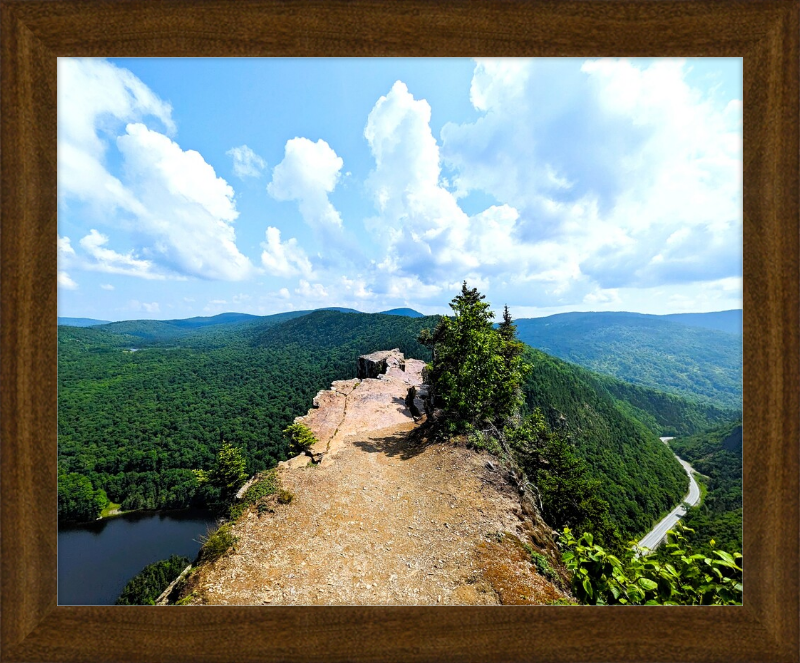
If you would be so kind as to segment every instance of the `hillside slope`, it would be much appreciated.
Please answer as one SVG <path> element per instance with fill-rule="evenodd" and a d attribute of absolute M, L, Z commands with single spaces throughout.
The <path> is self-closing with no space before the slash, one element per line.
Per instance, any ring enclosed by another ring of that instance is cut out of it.
<path fill-rule="evenodd" d="M 600 480 L 599 494 L 610 504 L 610 517 L 627 539 L 645 532 L 679 501 L 689 485 L 687 476 L 671 452 L 659 441 L 658 436 L 630 414 L 629 409 L 598 384 L 590 373 L 536 350 L 528 349 L 523 357 L 533 367 L 523 386 L 528 409 L 540 408 L 552 428 L 563 432 L 573 443 L 579 454 L 588 462 L 593 478 Z"/>
<path fill-rule="evenodd" d="M 200 565 L 182 591 L 185 602 L 196 604 L 393 605 L 544 604 L 566 597 L 556 576 L 549 579 L 539 573 L 524 543 L 558 563 L 551 531 L 534 515 L 526 514 L 518 490 L 511 486 L 495 458 L 452 444 L 426 445 L 426 439 L 413 435 L 415 425 L 403 402 L 409 384 L 419 383 L 423 362 L 408 363 L 405 371 L 375 379 L 335 381 L 331 390 L 318 395 L 319 408 L 312 409 L 305 420 L 328 453 L 317 467 L 304 455 L 279 466 L 280 483 L 294 495 L 292 501 L 260 516 L 253 507 L 234 524 L 232 531 L 237 538 L 234 550 L 214 562 Z"/>
<path fill-rule="evenodd" d="M 715 330 L 681 324 L 661 317 L 630 313 L 565 313 L 542 318 L 516 320 L 520 340 L 546 353 L 628 382 L 692 398 L 724 407 L 741 408 L 742 388 L 742 340 L 739 336 Z"/>

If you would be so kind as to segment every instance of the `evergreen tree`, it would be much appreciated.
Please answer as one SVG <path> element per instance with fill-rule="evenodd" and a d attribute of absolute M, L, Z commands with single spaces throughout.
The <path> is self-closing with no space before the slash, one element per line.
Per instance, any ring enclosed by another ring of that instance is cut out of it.
<path fill-rule="evenodd" d="M 555 530 L 568 527 L 593 533 L 610 548 L 618 551 L 623 543 L 620 534 L 610 519 L 609 504 L 599 496 L 600 481 L 592 476 L 586 462 L 579 456 L 562 433 L 552 431 L 548 426 L 541 411 L 537 409 L 517 425 L 507 427 L 504 432 L 516 457 L 528 478 L 537 488 L 543 517 Z"/>
<path fill-rule="evenodd" d="M 502 332 L 494 329 L 492 322 L 494 315 L 484 297 L 476 288 L 468 288 L 465 280 L 460 293 L 449 304 L 455 316 L 442 318 L 433 333 L 423 332 L 418 340 L 432 349 L 431 377 L 435 406 L 442 408 L 450 424 L 457 430 L 469 425 L 480 426 L 486 423 L 501 423 L 515 413 L 520 403 L 520 387 L 524 373 L 520 357 L 522 345 L 513 339 L 513 328 L 509 314 Z"/>
<path fill-rule="evenodd" d="M 284 437 L 288 440 L 288 448 L 290 453 L 296 454 L 303 453 L 312 447 L 318 441 L 308 426 L 302 423 L 294 423 L 283 430 Z"/>
<path fill-rule="evenodd" d="M 218 454 L 215 465 L 210 472 L 199 470 L 194 471 L 199 485 L 208 484 L 219 489 L 222 500 L 230 500 L 247 479 L 246 462 L 241 450 L 228 443 L 223 441 L 222 446 Z"/>
<path fill-rule="evenodd" d="M 126 584 L 121 594 L 116 601 L 116 605 L 154 605 L 156 600 L 167 588 L 172 581 L 185 569 L 189 562 L 187 557 L 172 555 L 169 559 L 156 562 L 147 566 Z"/>
<path fill-rule="evenodd" d="M 512 318 L 507 305 L 504 305 L 503 320 L 498 327 L 498 332 L 505 341 L 512 341 L 516 338 L 517 326 L 513 323 Z"/>

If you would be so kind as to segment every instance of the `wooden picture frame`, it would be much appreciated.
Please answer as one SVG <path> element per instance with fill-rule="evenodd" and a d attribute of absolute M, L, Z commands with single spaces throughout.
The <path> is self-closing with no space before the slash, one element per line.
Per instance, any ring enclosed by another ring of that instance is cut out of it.
<path fill-rule="evenodd" d="M 117 0 L 0 0 L 2 110 L 2 205 L 0 221 L 0 537 L 0 652 L 3 661 L 404 661 L 585 661 L 798 661 L 799 654 L 798 555 L 798 474 L 800 399 L 800 230 L 798 205 L 800 4 L 795 0 L 706 0 L 699 2 L 644 0 L 573 2 L 378 0 L 292 2 L 288 0 Z M 56 606 L 56 231 L 56 57 L 79 56 L 731 56 L 744 58 L 744 533 L 745 585 L 743 607 L 445 607 L 241 607 L 174 608 L 66 607 Z"/>

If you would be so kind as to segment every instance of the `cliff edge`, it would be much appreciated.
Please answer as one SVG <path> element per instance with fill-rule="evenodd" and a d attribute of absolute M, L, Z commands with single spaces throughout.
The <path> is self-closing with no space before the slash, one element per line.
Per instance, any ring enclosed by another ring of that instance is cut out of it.
<path fill-rule="evenodd" d="M 251 507 L 230 528 L 237 544 L 225 556 L 196 568 L 181 592 L 182 603 L 236 605 L 307 605 L 544 604 L 567 597 L 551 533 L 509 473 L 494 456 L 469 449 L 461 442 L 431 444 L 405 404 L 409 388 L 421 386 L 424 361 L 406 359 L 396 349 L 359 358 L 359 378 L 334 382 L 330 389 L 318 393 L 308 414 L 298 419 L 313 431 L 318 441 L 310 452 L 280 464 L 277 471 L 282 487 L 294 494 L 292 501 L 262 515 Z"/>

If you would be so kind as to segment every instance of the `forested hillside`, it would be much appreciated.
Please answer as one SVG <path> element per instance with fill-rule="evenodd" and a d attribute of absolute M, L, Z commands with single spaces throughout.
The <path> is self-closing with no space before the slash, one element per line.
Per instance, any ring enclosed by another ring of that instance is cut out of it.
<path fill-rule="evenodd" d="M 741 416 L 741 409 L 720 406 L 702 402 L 630 383 L 614 378 L 585 370 L 586 379 L 591 381 L 599 388 L 604 389 L 619 401 L 620 407 L 660 436 L 671 436 L 690 435 Z"/>
<path fill-rule="evenodd" d="M 682 324 L 661 317 L 630 313 L 567 313 L 542 318 L 517 320 L 519 340 L 549 354 L 634 384 L 645 386 L 725 407 L 741 409 L 742 374 L 741 336 L 710 329 Z"/>
<path fill-rule="evenodd" d="M 685 473 L 669 451 L 658 439 L 657 435 L 629 414 L 624 406 L 609 393 L 588 379 L 587 372 L 536 350 L 528 349 L 524 357 L 533 367 L 527 378 L 524 388 L 528 409 L 539 408 L 545 415 L 551 428 L 566 434 L 586 462 L 592 479 L 600 479 L 599 495 L 609 503 L 611 518 L 625 536 L 630 538 L 649 529 L 665 512 L 673 507 L 686 492 L 688 481 Z"/>
<path fill-rule="evenodd" d="M 708 492 L 701 504 L 690 509 L 683 522 L 696 532 L 691 537 L 700 550 L 708 550 L 708 541 L 713 538 L 719 547 L 725 550 L 742 551 L 742 421 L 735 421 L 692 436 L 679 437 L 670 441 L 670 445 L 674 452 L 692 464 L 695 470 L 704 476 Z"/>
<path fill-rule="evenodd" d="M 426 350 L 415 341 L 427 319 L 320 311 L 286 323 L 279 333 L 273 333 L 270 322 L 176 338 L 171 334 L 151 337 L 148 345 L 131 352 L 140 339 L 95 328 L 59 327 L 59 473 L 77 473 L 90 479 L 93 490 L 102 489 L 125 510 L 185 506 L 200 498 L 191 469 L 209 467 L 223 439 L 245 450 L 249 473 L 272 466 L 287 455 L 281 432 L 295 417 L 306 412 L 314 395 L 334 380 L 353 377 L 358 355 L 386 347 L 399 347 L 410 356 L 426 357 Z"/>

